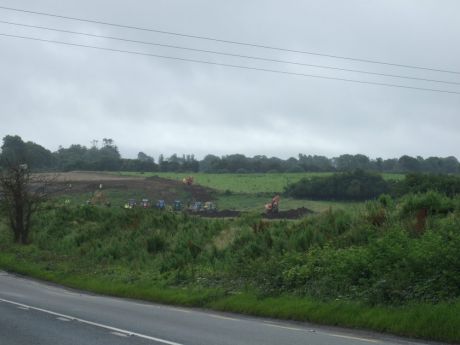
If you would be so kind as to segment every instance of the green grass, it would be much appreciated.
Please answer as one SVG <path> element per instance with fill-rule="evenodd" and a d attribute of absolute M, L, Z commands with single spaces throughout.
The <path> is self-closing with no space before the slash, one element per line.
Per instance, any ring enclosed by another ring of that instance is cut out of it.
<path fill-rule="evenodd" d="M 227 296 L 221 289 L 188 288 L 175 288 L 138 283 L 126 283 L 105 279 L 93 274 L 71 274 L 60 271 L 56 266 L 52 271 L 49 266 L 28 260 L 27 256 L 31 254 L 27 247 L 17 247 L 15 253 L 0 252 L 0 268 L 9 271 L 60 284 L 73 288 L 85 290 L 106 295 L 138 299 L 160 303 L 207 308 L 259 316 L 301 321 L 306 321 L 324 324 L 366 329 L 392 333 L 397 335 L 456 343 L 460 341 L 460 299 L 451 303 L 427 304 L 415 304 L 398 307 L 390 306 L 369 306 L 358 302 L 344 301 L 339 300 L 326 302 L 292 296 L 285 296 L 262 298 L 250 292 L 245 292 Z"/>
<path fill-rule="evenodd" d="M 329 176 L 333 174 L 328 172 L 322 173 L 278 173 L 256 174 L 232 174 L 228 173 L 224 174 L 192 173 L 175 173 L 167 172 L 163 173 L 159 172 L 142 174 L 137 172 L 120 172 L 116 174 L 128 176 L 139 176 L 146 177 L 155 175 L 161 177 L 176 180 L 181 180 L 187 176 L 193 176 L 196 184 L 212 188 L 221 191 L 230 191 L 236 193 L 278 193 L 283 191 L 288 184 L 296 182 L 305 177 L 322 176 Z M 405 177 L 403 174 L 387 174 L 382 175 L 386 180 L 399 180 Z"/>

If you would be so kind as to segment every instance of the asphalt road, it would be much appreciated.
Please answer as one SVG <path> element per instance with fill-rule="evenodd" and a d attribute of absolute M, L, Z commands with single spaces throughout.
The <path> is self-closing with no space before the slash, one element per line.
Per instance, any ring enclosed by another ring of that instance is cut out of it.
<path fill-rule="evenodd" d="M 249 317 L 234 314 L 194 309 L 173 307 L 124 299 L 99 296 L 68 289 L 8 274 L 0 271 L 0 345 L 46 344 L 69 345 L 89 344 L 102 345 L 134 344 L 169 345 L 332 345 L 373 344 L 428 344 L 375 333 L 320 326 L 310 324 Z"/>

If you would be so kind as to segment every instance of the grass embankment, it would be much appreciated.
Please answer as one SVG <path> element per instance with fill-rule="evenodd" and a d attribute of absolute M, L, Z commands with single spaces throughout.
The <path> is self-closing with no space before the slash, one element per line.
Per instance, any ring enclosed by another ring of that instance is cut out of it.
<path fill-rule="evenodd" d="M 266 316 L 370 329 L 409 336 L 453 342 L 460 342 L 460 273 L 460 201 L 431 193 L 407 198 L 395 206 L 389 199 L 370 203 L 358 211 L 333 211 L 294 222 L 264 222 L 254 215 L 236 220 L 207 220 L 179 214 L 162 213 L 149 210 L 133 210 L 74 207 L 49 208 L 37 218 L 31 246 L 14 246 L 4 224 L 0 226 L 0 267 L 9 270 L 73 287 L 111 295 L 143 299 L 158 302 L 210 308 Z M 428 217 L 422 224 L 418 216 L 420 208 L 427 209 Z"/>

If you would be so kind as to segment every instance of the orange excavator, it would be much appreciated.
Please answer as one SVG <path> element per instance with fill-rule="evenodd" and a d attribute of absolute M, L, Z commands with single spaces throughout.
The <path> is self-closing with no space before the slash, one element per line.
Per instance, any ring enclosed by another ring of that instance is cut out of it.
<path fill-rule="evenodd" d="M 271 214 L 278 213 L 279 207 L 280 197 L 279 195 L 275 195 L 272 199 L 270 203 L 265 204 L 265 211 L 267 214 Z"/>

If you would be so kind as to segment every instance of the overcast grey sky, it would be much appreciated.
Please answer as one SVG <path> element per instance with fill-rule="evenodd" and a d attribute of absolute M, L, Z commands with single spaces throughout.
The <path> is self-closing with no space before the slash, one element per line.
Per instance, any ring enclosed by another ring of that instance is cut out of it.
<path fill-rule="evenodd" d="M 403 154 L 427 156 L 460 156 L 460 95 L 411 90 L 205 65 L 10 38 L 0 36 L 0 135 L 17 134 L 52 150 L 75 143 L 89 146 L 92 139 L 113 138 L 124 156 L 131 157 L 142 151 L 157 157 L 159 153 L 194 153 L 200 157 L 208 153 L 218 154 L 241 153 L 248 155 L 260 154 L 283 157 L 295 156 L 299 153 L 333 156 L 345 153 L 362 153 L 374 157 L 395 157 Z M 259 0 L 218 1 L 214 0 L 137 0 L 133 1 L 95 0 L 0 0 L 0 6 L 5 6 L 190 34 L 329 54 L 460 71 L 460 0 L 318 0 L 312 1 L 290 0 L 277 1 Z M 9 11 L 0 9 L 0 20 L 205 49 L 376 72 L 460 82 L 460 74 L 439 73 L 355 62 L 288 52 L 267 50 L 138 31 Z M 456 91 L 460 93 L 460 86 L 383 77 L 258 61 L 92 38 L 0 24 L 0 33 L 28 36 L 105 47 L 310 74 Z"/>

